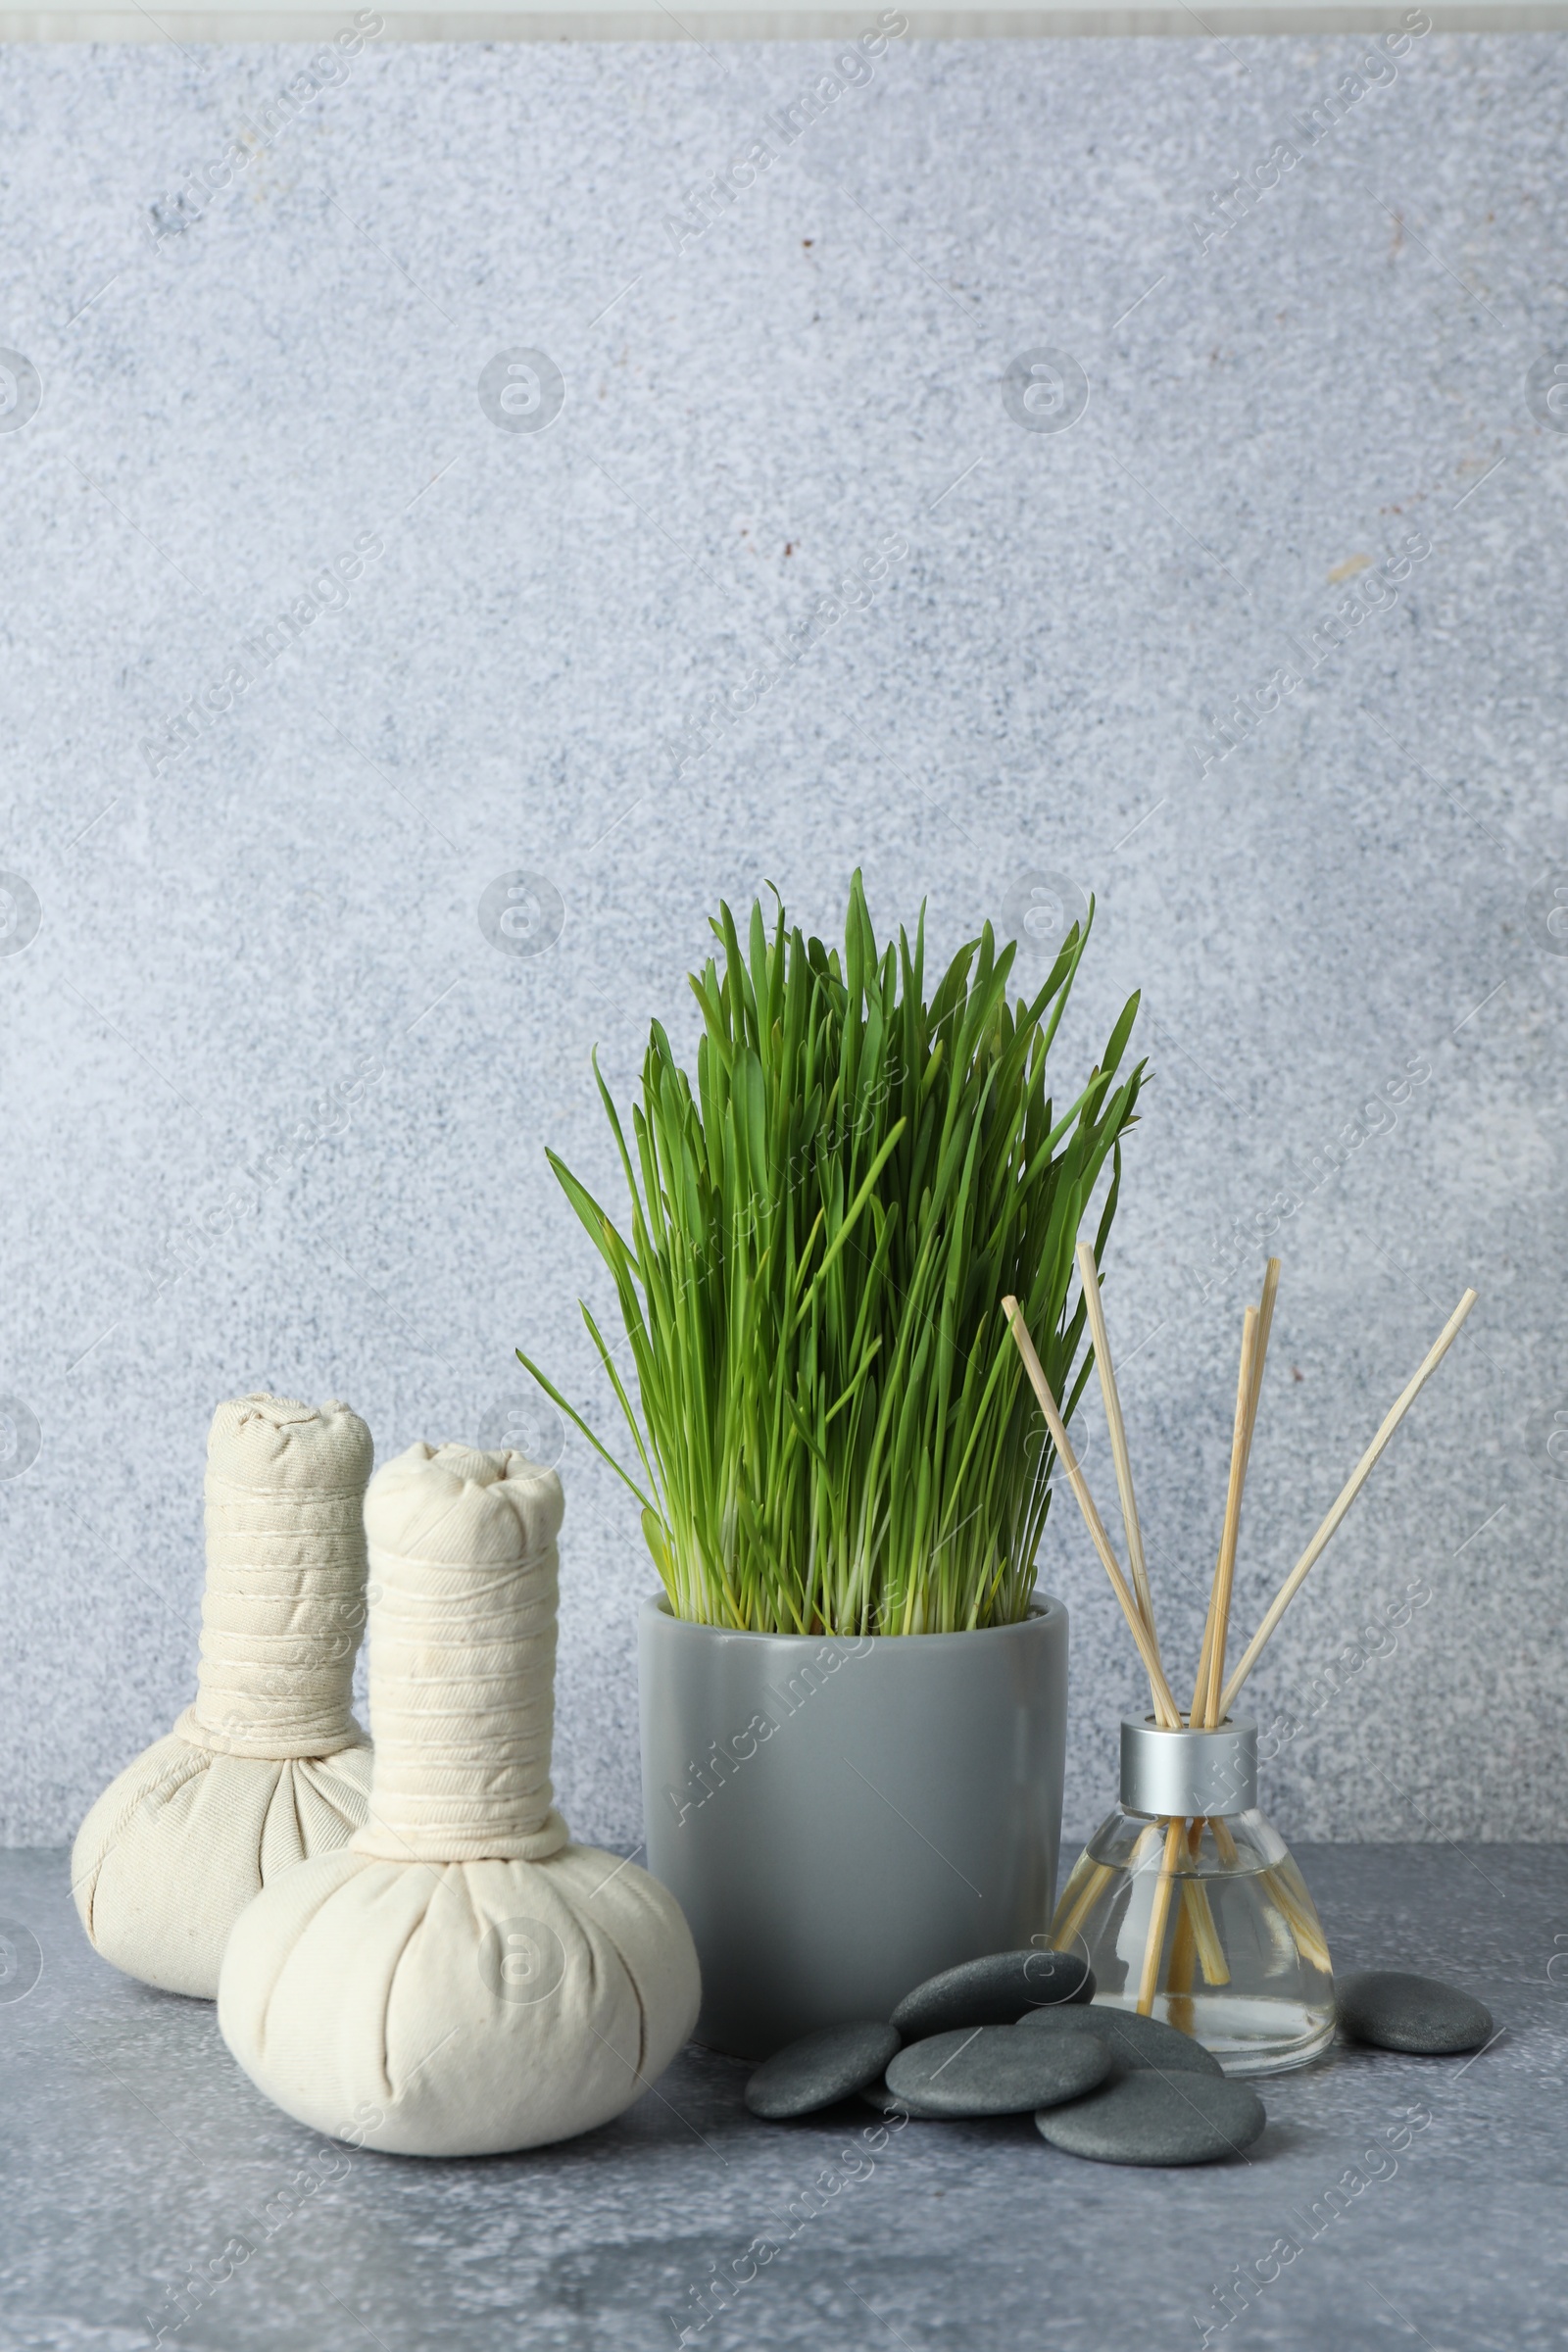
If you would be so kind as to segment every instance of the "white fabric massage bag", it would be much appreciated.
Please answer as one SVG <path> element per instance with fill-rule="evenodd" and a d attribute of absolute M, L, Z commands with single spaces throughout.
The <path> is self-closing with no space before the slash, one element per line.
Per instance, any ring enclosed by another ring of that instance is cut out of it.
<path fill-rule="evenodd" d="M 376 2150 L 458 2157 L 534 2147 L 591 2130 L 626 2109 L 666 2066 L 696 2025 L 701 1984 L 692 1936 L 671 1894 L 629 1861 L 570 1842 L 549 1784 L 557 1623 L 561 1482 L 517 1453 L 417 1444 L 382 1467 L 365 1501 L 370 1564 L 369 1710 L 375 1752 L 368 1819 L 344 1850 L 314 1858 L 266 1887 L 234 1926 L 219 1991 L 219 2025 L 237 2062 L 279 2107 L 311 2127 Z"/>
<path fill-rule="evenodd" d="M 210 1432 L 205 1488 L 207 1567 L 197 1698 L 167 1737 L 154 1742 L 106 1788 L 81 1824 L 73 1852 L 73 1892 L 88 1937 L 113 1965 L 163 1989 L 213 1999 L 228 1930 L 248 1902 L 282 1870 L 345 1842 L 365 1818 L 371 1763 L 366 1735 L 350 1714 L 352 1673 L 365 1617 L 366 1552 L 362 1505 L 373 1452 L 366 1423 L 340 1402 L 319 1406 L 259 1394 L 220 1404 Z"/>

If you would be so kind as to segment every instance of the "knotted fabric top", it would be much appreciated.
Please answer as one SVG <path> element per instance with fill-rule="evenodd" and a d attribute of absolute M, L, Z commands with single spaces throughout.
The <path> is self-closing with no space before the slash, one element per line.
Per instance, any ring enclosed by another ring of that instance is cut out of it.
<path fill-rule="evenodd" d="M 366 1548 L 362 1505 L 372 1457 L 371 1434 L 357 1414 L 337 1400 L 318 1407 L 265 1394 L 220 1403 L 211 1426 L 205 1486 L 207 1575 L 203 1605 L 198 1697 L 174 1728 L 185 1740 L 214 1751 L 272 1759 L 324 1756 L 365 1740 L 350 1711 L 352 1674 L 365 1615 Z"/>
<path fill-rule="evenodd" d="M 368 1818 L 352 1841 L 353 1850 L 390 1861 L 545 1860 L 567 1844 L 566 1827 L 553 1807 L 550 1777 L 558 1601 L 558 1534 L 564 1508 L 560 1480 L 518 1453 L 416 1443 L 383 1467 L 369 1486 L 365 1508 L 370 1569 L 368 1686 L 374 1758 Z"/>

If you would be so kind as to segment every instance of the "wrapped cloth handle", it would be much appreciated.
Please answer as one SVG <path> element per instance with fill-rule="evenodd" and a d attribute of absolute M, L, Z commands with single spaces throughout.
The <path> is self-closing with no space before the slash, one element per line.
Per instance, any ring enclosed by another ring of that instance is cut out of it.
<path fill-rule="evenodd" d="M 568 1832 L 553 1805 L 550 1776 L 559 1587 L 556 1538 L 564 1509 L 559 1478 L 515 1453 L 419 1442 L 379 1470 L 365 1499 L 370 1577 L 368 1693 L 374 1759 L 368 1821 L 351 1841 L 355 1852 L 397 1861 L 546 1860 L 568 1844 Z"/>
<path fill-rule="evenodd" d="M 219 1405 L 210 1432 L 205 1486 L 206 1564 L 197 1698 L 173 1728 L 188 1743 L 214 1751 L 270 1759 L 318 1758 L 365 1742 L 350 1709 L 353 1670 L 365 1619 L 366 1552 L 362 1505 L 373 1454 L 369 1430 L 350 1408 L 335 1400 L 318 1407 L 260 1393 Z"/>

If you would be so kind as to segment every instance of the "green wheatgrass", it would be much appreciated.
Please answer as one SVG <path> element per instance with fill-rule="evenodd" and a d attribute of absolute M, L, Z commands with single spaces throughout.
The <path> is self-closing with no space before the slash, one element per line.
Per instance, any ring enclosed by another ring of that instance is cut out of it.
<path fill-rule="evenodd" d="M 704 1016 L 695 1094 L 660 1023 L 652 1024 L 631 1148 L 596 1061 L 594 1067 L 631 1196 L 629 1239 L 553 1152 L 550 1164 L 612 1273 L 640 1387 L 640 1418 L 586 1303 L 582 1311 L 630 1431 L 642 1476 L 633 1478 L 520 1348 L 517 1357 L 638 1496 L 648 1544 L 677 1617 L 726 1628 L 798 1634 L 940 1634 L 1018 1621 L 1029 1606 L 1054 1457 L 1000 1306 L 1009 1292 L 1021 1302 L 1050 1382 L 1069 1417 L 1090 1370 L 1082 1295 L 1067 1314 L 1077 1230 L 1107 1155 L 1113 1166 L 1095 1246 L 1102 1256 L 1120 1187 L 1120 1137 L 1132 1121 L 1145 1064 L 1113 1085 L 1139 1004 L 1130 998 L 1087 1085 L 1058 1118 L 1047 1091 L 1047 1062 L 1088 938 L 1075 924 L 1034 1001 L 1007 1002 L 1015 942 L 998 953 L 990 924 L 956 955 L 928 1004 L 924 995 L 924 921 L 879 955 L 857 871 L 841 956 L 753 906 L 745 950 L 727 905 L 712 925 L 722 956 L 690 980 Z"/>

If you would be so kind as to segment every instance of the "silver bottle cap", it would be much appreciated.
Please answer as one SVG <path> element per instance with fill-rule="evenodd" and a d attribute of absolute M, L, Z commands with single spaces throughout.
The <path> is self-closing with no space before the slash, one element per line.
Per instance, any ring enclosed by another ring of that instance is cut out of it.
<path fill-rule="evenodd" d="M 1253 1720 L 1228 1720 L 1214 1731 L 1163 1730 L 1152 1718 L 1123 1720 L 1121 1731 L 1120 1797 L 1126 1811 L 1167 1818 L 1224 1817 L 1250 1810 L 1256 1803 L 1256 1728 Z"/>

